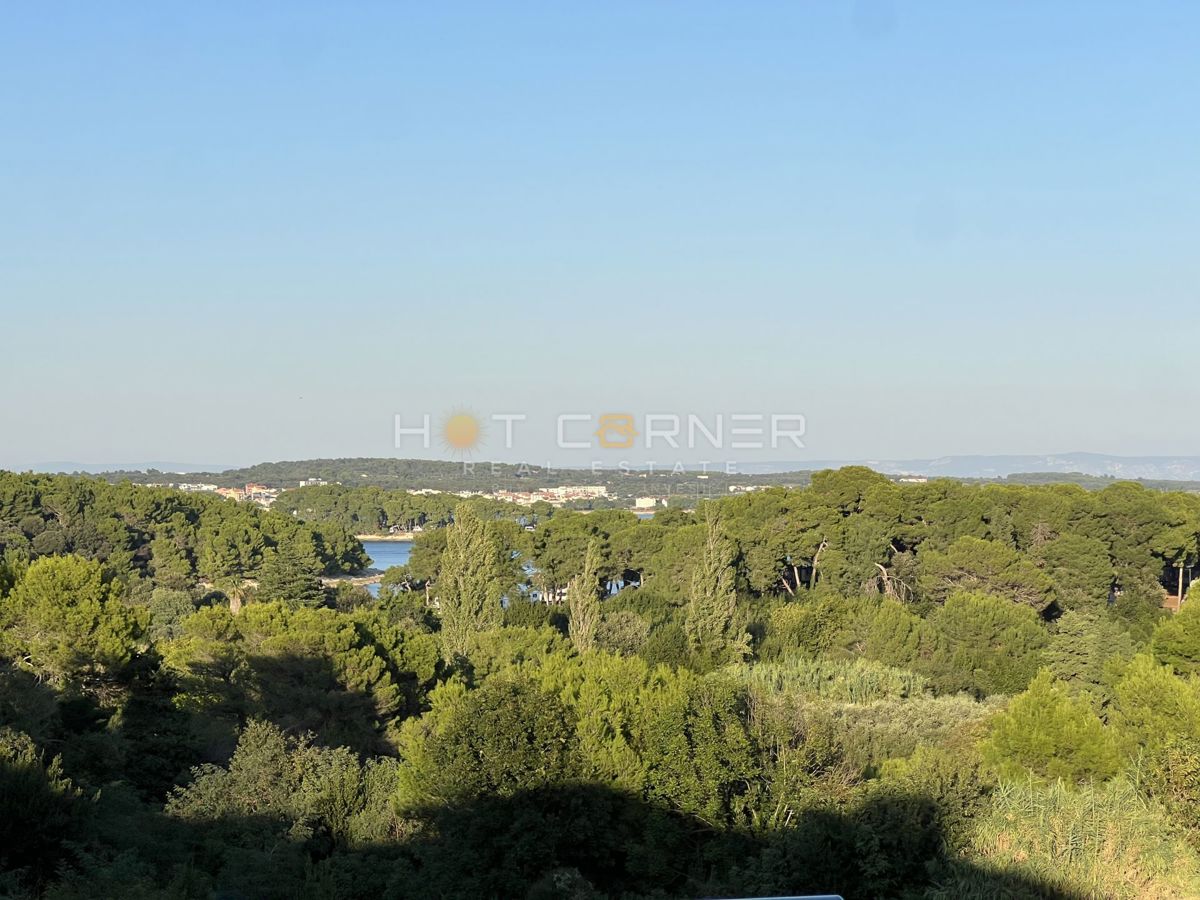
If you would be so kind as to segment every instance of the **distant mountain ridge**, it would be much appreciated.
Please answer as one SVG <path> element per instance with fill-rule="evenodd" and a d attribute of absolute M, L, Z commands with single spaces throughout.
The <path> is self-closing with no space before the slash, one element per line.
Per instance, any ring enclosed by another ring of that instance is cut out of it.
<path fill-rule="evenodd" d="M 1031 473 L 1080 474 L 1121 479 L 1200 481 L 1200 456 L 1122 456 L 1083 452 L 1072 452 L 1063 454 L 1037 455 L 955 455 L 922 459 L 893 459 L 825 460 L 770 463 L 744 466 L 745 471 L 777 472 L 804 469 L 837 468 L 848 465 L 863 465 L 885 474 L 940 477 L 977 478 L 1004 478 L 1014 475 Z"/>
<path fill-rule="evenodd" d="M 229 470 L 236 467 L 222 464 L 202 464 L 156 461 L 132 463 L 87 463 L 72 461 L 51 461 L 26 467 L 35 472 L 58 473 L 69 473 L 106 474 L 116 472 L 145 472 L 151 470 L 172 474 L 187 474 L 203 472 L 217 472 Z"/>
<path fill-rule="evenodd" d="M 1200 456 L 1123 456 L 1085 452 L 1036 455 L 952 455 L 933 458 L 810 460 L 754 462 L 739 463 L 737 470 L 744 475 L 770 475 L 840 468 L 851 465 L 865 466 L 887 475 L 990 479 L 1038 473 L 1087 476 L 1148 481 L 1200 481 Z M 48 463 L 31 467 L 37 471 L 114 475 L 120 473 L 204 474 L 220 480 L 291 480 L 298 477 L 324 476 L 335 479 L 350 469 L 358 476 L 384 467 L 392 477 L 452 473 L 463 465 L 452 461 L 356 458 L 352 459 L 321 459 L 269 462 L 246 467 L 206 466 L 168 462 L 117 464 Z M 501 469 L 516 470 L 514 464 L 501 464 Z M 554 471 L 575 473 L 569 466 Z M 687 466 L 688 471 L 698 471 L 700 466 Z M 479 462 L 481 469 L 491 463 Z"/>

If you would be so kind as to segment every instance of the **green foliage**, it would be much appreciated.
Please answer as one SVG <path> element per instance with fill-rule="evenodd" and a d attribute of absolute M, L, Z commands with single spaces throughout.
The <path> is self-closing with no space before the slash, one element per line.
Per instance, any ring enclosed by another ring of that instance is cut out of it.
<path fill-rule="evenodd" d="M 605 577 L 615 573 L 616 565 L 610 558 L 609 541 L 613 533 L 630 527 L 638 521 L 629 513 L 618 513 L 608 511 L 589 514 L 561 512 L 541 522 L 532 536 L 532 561 L 536 568 L 535 582 L 544 593 L 552 594 L 578 576 L 589 547 L 593 546 L 598 577 Z"/>
<path fill-rule="evenodd" d="M 33 540 L 23 538 L 24 546 L 36 556 L 74 554 L 105 563 L 119 577 L 150 575 L 159 585 L 175 589 L 191 589 L 198 574 L 210 579 L 241 578 L 255 573 L 266 550 L 288 540 L 304 540 L 316 550 L 323 571 L 328 574 L 356 570 L 367 563 L 361 545 L 336 525 L 308 525 L 280 512 L 262 510 L 252 505 L 227 502 L 210 494 L 187 494 L 165 488 L 137 487 L 127 482 L 109 485 L 97 479 L 6 473 L 0 472 L 0 544 L 6 543 L 5 528 L 26 528 Z"/>
<path fill-rule="evenodd" d="M 659 690 L 676 679 L 662 671 L 654 672 L 642 660 L 597 652 L 581 657 L 569 657 L 561 653 L 546 659 L 541 674 L 542 688 L 554 692 L 571 711 L 575 719 L 584 776 L 640 792 L 645 785 L 645 774 L 640 755 L 636 750 L 641 720 L 640 704 L 647 693 Z"/>
<path fill-rule="evenodd" d="M 929 798 L 937 811 L 939 829 L 949 849 L 959 851 L 968 843 L 978 816 L 987 813 L 987 799 L 994 787 L 977 754 L 957 752 L 946 748 L 921 745 L 909 757 L 889 760 L 881 769 L 881 784 L 900 794 Z"/>
<path fill-rule="evenodd" d="M 469 694 L 451 684 L 434 694 L 430 714 L 405 724 L 401 734 L 400 752 L 405 765 L 399 771 L 397 801 L 401 808 L 412 811 L 489 796 L 508 797 L 522 791 L 568 781 L 579 773 L 579 762 L 572 720 L 564 705 L 525 679 L 496 677 Z"/>
<path fill-rule="evenodd" d="M 446 549 L 450 529 L 442 528 L 434 530 L 427 530 L 418 535 L 414 541 L 406 571 L 402 577 L 412 585 L 426 588 L 436 580 L 441 569 L 443 555 Z"/>
<path fill-rule="evenodd" d="M 983 748 L 984 758 L 1004 774 L 1019 776 L 1026 771 L 1045 777 L 1070 781 L 1100 780 L 1111 777 L 1118 769 L 1117 745 L 1086 702 L 1074 697 L 1054 681 L 1048 670 L 1042 670 L 1024 693 L 1013 699 L 1006 711 L 997 717 Z"/>
<path fill-rule="evenodd" d="M 1190 612 L 1162 620 L 1162 578 L 1195 561 L 1200 498 L 1117 486 L 1098 494 L 1060 486 L 897 484 L 864 469 L 817 474 L 810 490 L 763 490 L 704 504 L 697 515 L 670 508 L 646 523 L 613 509 L 582 513 L 334 485 L 287 492 L 278 512 L 176 491 L 0 473 L 0 708 L 1 893 L 64 898 L 117 897 L 734 896 L 840 891 L 847 896 L 1200 896 L 1200 872 L 1188 844 L 1199 840 L 1200 681 Z M 326 606 L 318 579 L 365 563 L 351 533 L 421 525 L 409 565 L 388 572 L 378 598 L 344 585 Z M 567 605 L 524 602 L 532 588 L 556 602 L 566 586 Z"/>
<path fill-rule="evenodd" d="M 735 620 L 736 596 L 733 583 L 732 548 L 722 533 L 719 518 L 715 512 L 708 512 L 706 519 L 706 536 L 699 564 L 693 573 L 686 611 L 684 626 L 692 652 L 700 659 L 712 665 L 744 659 L 748 652 L 748 636 L 741 632 Z"/>
<path fill-rule="evenodd" d="M 696 658 L 690 647 L 683 625 L 675 621 L 661 622 L 652 628 L 638 655 L 649 664 L 685 668 L 695 664 Z"/>
<path fill-rule="evenodd" d="M 1062 606 L 1069 608 L 1086 608 L 1096 610 L 1103 606 L 1113 586 L 1115 575 L 1107 544 L 1097 538 L 1073 533 L 1065 533 L 1036 547 L 1032 553 L 1052 582 L 1055 596 Z"/>
<path fill-rule="evenodd" d="M 716 828 L 750 823 L 756 798 L 756 785 L 762 766 L 744 718 L 744 697 L 732 682 L 715 678 L 683 677 L 643 696 L 635 744 L 645 768 L 648 796 L 678 810 L 695 816 Z"/>
<path fill-rule="evenodd" d="M 1040 617 L 1030 608 L 988 594 L 954 594 L 930 616 L 929 623 L 935 632 L 934 649 L 923 669 L 942 692 L 968 691 L 981 695 L 1019 692 L 1027 686 L 1043 661 L 1042 650 L 1048 639 Z"/>
<path fill-rule="evenodd" d="M 1111 717 L 1129 754 L 1133 755 L 1142 749 L 1152 753 L 1166 744 L 1175 736 L 1200 737 L 1200 680 L 1195 675 L 1185 680 L 1175 676 L 1169 666 L 1159 664 L 1149 654 L 1138 654 L 1130 663 L 1115 686 L 1115 710 Z"/>
<path fill-rule="evenodd" d="M 572 579 L 568 587 L 567 602 L 569 613 L 569 631 L 571 639 L 580 653 L 590 652 L 596 646 L 596 634 L 601 615 L 599 593 L 599 551 L 597 542 L 593 540 L 587 546 L 582 570 L 579 575 Z"/>
<path fill-rule="evenodd" d="M 1162 620 L 1154 631 L 1150 646 L 1151 653 L 1160 662 L 1168 664 L 1180 675 L 1200 674 L 1200 604 L 1186 604 L 1172 617 Z"/>
<path fill-rule="evenodd" d="M 1052 583 L 1036 565 L 1017 551 L 994 541 L 965 536 L 955 541 L 945 552 L 932 552 L 922 556 L 921 592 L 925 597 L 936 602 L 944 602 L 948 596 L 957 591 L 977 591 L 995 595 L 1028 605 L 1039 611 L 1046 606 L 1050 598 Z"/>
<path fill-rule="evenodd" d="M 219 823 L 249 818 L 262 822 L 273 820 L 294 835 L 313 831 L 318 819 L 336 841 L 345 842 L 349 839 L 352 821 L 361 804 L 361 769 L 355 756 L 344 748 L 330 750 L 313 747 L 305 740 L 289 740 L 280 729 L 262 721 L 251 721 L 243 732 L 227 769 L 210 766 L 195 769 L 191 783 L 174 791 L 166 807 L 168 815 L 194 822 Z"/>
<path fill-rule="evenodd" d="M 847 703 L 866 703 L 883 699 L 904 699 L 923 695 L 929 690 L 927 680 L 913 672 L 892 668 L 868 659 L 836 660 L 794 657 L 777 663 L 761 663 L 739 667 L 734 671 L 754 689 L 768 695 L 784 695 L 828 700 Z"/>
<path fill-rule="evenodd" d="M 596 637 L 597 646 L 603 649 L 628 656 L 633 656 L 641 653 L 649 636 L 650 626 L 646 619 L 631 610 L 614 610 L 603 615 L 597 626 Z"/>
<path fill-rule="evenodd" d="M 197 535 L 200 545 L 197 562 L 199 571 L 213 580 L 245 577 L 256 572 L 263 561 L 263 554 L 266 549 L 266 542 L 262 533 L 253 528 L 250 522 L 231 518 L 204 524 Z"/>
<path fill-rule="evenodd" d="M 197 609 L 190 592 L 160 587 L 153 591 L 148 609 L 149 615 L 149 636 L 156 641 L 170 640 L 179 636 L 182 632 L 181 623 Z"/>
<path fill-rule="evenodd" d="M 1200 885 L 1200 860 L 1159 805 L 1147 803 L 1125 779 L 1118 779 L 1107 784 L 1072 788 L 1061 782 L 1015 781 L 1001 784 L 991 797 L 990 808 L 972 835 L 966 857 L 943 875 L 941 888 L 926 895 L 942 900 L 987 894 L 1007 872 L 1026 886 L 1022 896 L 1067 896 L 1112 898 L 1122 900 L 1195 896 Z"/>
<path fill-rule="evenodd" d="M 493 675 L 513 669 L 528 669 L 542 666 L 550 657 L 569 652 L 569 645 L 559 630 L 549 626 L 537 628 L 523 627 L 508 627 L 479 633 L 472 636 L 468 645 L 469 671 L 475 682 L 481 682 Z"/>
<path fill-rule="evenodd" d="M 1115 667 L 1129 660 L 1134 654 L 1134 641 L 1112 618 L 1090 610 L 1070 610 L 1057 620 L 1045 654 L 1046 665 L 1057 680 L 1075 692 L 1089 695 L 1098 705 L 1110 701 Z"/>
<path fill-rule="evenodd" d="M 267 552 L 259 575 L 257 595 L 258 600 L 281 601 L 302 605 L 315 606 L 325 602 L 326 595 L 318 576 L 321 569 L 320 563 L 312 547 L 302 549 L 293 542 L 286 542 Z"/>
<path fill-rule="evenodd" d="M 166 588 L 180 590 L 185 589 L 193 583 L 195 574 L 194 567 L 186 548 L 176 537 L 165 531 L 150 542 L 151 560 L 150 567 L 156 581 Z"/>
<path fill-rule="evenodd" d="M 1162 585 L 1157 575 L 1135 570 L 1128 570 L 1121 575 L 1120 590 L 1112 609 L 1113 613 L 1124 622 L 1124 626 L 1139 644 L 1150 639 L 1155 627 L 1165 615 L 1162 605 L 1164 594 Z"/>
<path fill-rule="evenodd" d="M 552 621 L 563 618 L 562 614 L 549 604 L 537 600 L 533 600 L 523 597 L 510 599 L 503 611 L 503 623 L 505 627 L 522 628 L 538 628 L 551 625 Z"/>
<path fill-rule="evenodd" d="M 775 659 L 798 651 L 812 655 L 830 650 L 846 625 L 852 605 L 835 594 L 823 597 L 805 598 L 777 606 L 770 611 L 765 638 L 757 650 L 760 659 Z"/>
<path fill-rule="evenodd" d="M 25 561 L 19 558 L 16 553 L 10 550 L 6 552 L 0 560 L 0 600 L 7 596 L 22 576 L 25 566 Z"/>
<path fill-rule="evenodd" d="M 967 691 L 981 696 L 994 693 L 1013 693 L 1024 689 L 1042 662 L 1042 651 L 1048 637 L 1038 615 L 1028 607 L 982 593 L 956 593 L 924 619 L 900 603 L 889 599 L 860 610 L 848 626 L 841 640 L 865 656 L 893 667 L 908 669 L 926 676 L 938 691 L 948 693 Z"/>
<path fill-rule="evenodd" d="M 877 700 L 866 704 L 840 704 L 818 707 L 808 712 L 811 718 L 825 720 L 836 735 L 846 762 L 860 771 L 876 769 L 889 759 L 909 756 L 923 744 L 946 748 L 960 754 L 969 754 L 986 733 L 988 724 L 997 711 L 996 701 L 977 701 L 964 695 Z"/>
<path fill-rule="evenodd" d="M 56 864 L 68 852 L 63 843 L 78 833 L 79 792 L 63 774 L 61 763 L 57 758 L 47 761 L 27 734 L 0 726 L 0 871 L 18 872 L 29 885 L 40 885 L 53 872 Z"/>
<path fill-rule="evenodd" d="M 886 665 L 901 668 L 915 667 L 930 657 L 935 648 L 936 634 L 929 624 L 894 600 L 885 600 L 877 607 L 865 610 L 858 628 L 862 633 L 861 641 L 863 654 Z"/>
<path fill-rule="evenodd" d="M 852 790 L 842 804 L 797 810 L 794 823 L 771 834 L 761 855 L 746 861 L 735 882 L 748 885 L 754 896 L 781 895 L 835 890 L 847 897 L 890 897 L 903 895 L 906 886 L 925 885 L 930 865 L 944 850 L 937 807 L 931 800 L 879 782 Z"/>
<path fill-rule="evenodd" d="M 1200 738 L 1189 735 L 1171 735 L 1149 756 L 1144 786 L 1148 793 L 1161 803 L 1174 821 L 1192 830 L 1200 828 Z"/>
<path fill-rule="evenodd" d="M 242 733 L 228 767 L 202 766 L 193 770 L 191 783 L 174 791 L 166 804 L 166 815 L 205 834 L 217 857 L 212 863 L 223 890 L 240 895 L 281 898 L 300 895 L 312 880 L 309 860 L 313 854 L 334 847 L 350 847 L 395 836 L 396 817 L 388 811 L 388 799 L 396 768 L 381 762 L 361 766 L 356 756 L 344 748 L 324 749 L 312 746 L 306 738 L 290 738 L 271 724 L 252 720 Z"/>
<path fill-rule="evenodd" d="M 274 603 L 247 605 L 237 617 L 221 607 L 204 608 L 182 622 L 182 636 L 162 645 L 163 665 L 180 685 L 175 704 L 193 714 L 195 726 L 206 739 L 220 741 L 245 716 L 260 716 L 292 731 L 313 730 L 328 744 L 344 744 L 367 753 L 388 747 L 393 719 L 420 704 L 422 692 L 436 673 L 436 645 L 432 636 L 395 630 L 386 621 L 368 614 L 350 617 L 331 609 L 296 608 Z"/>
<path fill-rule="evenodd" d="M 55 682 L 117 673 L 130 663 L 138 649 L 144 617 L 121 602 L 121 587 L 107 578 L 102 565 L 75 556 L 41 558 L 33 563 L 9 596 L 0 603 L 0 627 L 4 627 L 0 645 L 22 667 Z"/>
<path fill-rule="evenodd" d="M 465 655 L 471 635 L 499 624 L 502 616 L 500 601 L 504 589 L 502 552 L 490 533 L 486 523 L 477 516 L 468 505 L 462 504 L 456 511 L 454 524 L 448 529 L 437 590 L 444 655 L 448 661 Z"/>

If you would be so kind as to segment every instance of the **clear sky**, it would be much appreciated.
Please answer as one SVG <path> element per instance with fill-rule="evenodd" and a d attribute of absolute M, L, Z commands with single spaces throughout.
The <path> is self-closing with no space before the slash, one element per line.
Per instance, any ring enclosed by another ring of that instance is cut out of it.
<path fill-rule="evenodd" d="M 1200 3 L 1071 2 L 301 3 L 8 3 L 0 12 L 0 467 L 52 461 L 233 463 L 333 455 L 394 455 L 394 414 L 607 412 L 804 413 L 807 449 L 774 458 L 843 458 L 1082 450 L 1135 454 L 1200 453 L 1193 398 L 1200 371 Z M 483 457 L 554 457 L 552 430 L 507 453 L 485 448 Z"/>

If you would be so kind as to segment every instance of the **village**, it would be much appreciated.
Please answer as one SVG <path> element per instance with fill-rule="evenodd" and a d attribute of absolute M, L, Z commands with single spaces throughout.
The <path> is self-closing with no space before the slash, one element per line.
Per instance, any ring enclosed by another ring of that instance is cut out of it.
<path fill-rule="evenodd" d="M 465 499 L 476 498 L 506 502 L 527 506 L 541 502 L 557 507 L 580 505 L 599 501 L 611 506 L 623 506 L 639 512 L 649 512 L 668 505 L 669 498 L 666 494 L 618 498 L 605 485 L 561 485 L 525 491 L 517 491 L 504 489 L 443 491 L 433 488 L 415 488 L 406 492 L 417 495 L 451 494 Z M 286 488 L 276 488 L 260 483 L 250 482 L 241 487 L 230 487 L 204 482 L 168 482 L 147 485 L 153 487 L 168 487 L 191 493 L 212 493 L 230 500 L 253 503 L 264 508 L 270 508 Z M 313 477 L 299 480 L 295 487 L 301 488 L 342 484 Z M 763 485 L 735 484 L 726 488 L 731 495 L 764 489 Z M 624 499 L 624 503 L 609 502 Z"/>

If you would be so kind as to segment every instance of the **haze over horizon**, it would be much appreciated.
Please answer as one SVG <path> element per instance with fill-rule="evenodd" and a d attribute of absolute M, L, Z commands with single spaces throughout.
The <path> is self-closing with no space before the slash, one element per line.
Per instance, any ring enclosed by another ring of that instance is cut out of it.
<path fill-rule="evenodd" d="M 1200 456 L 1118 456 L 1079 452 L 1062 454 L 1024 455 L 965 455 L 918 459 L 884 459 L 878 458 L 789 461 L 704 461 L 704 465 L 686 464 L 673 460 L 660 460 L 648 465 L 596 459 L 594 464 L 553 466 L 549 471 L 579 471 L 601 473 L 649 471 L 663 473 L 702 472 L 730 475 L 763 475 L 865 466 L 890 476 L 916 475 L 957 479 L 991 479 L 1034 474 L 1066 476 L 1079 475 L 1124 480 L 1142 480 L 1149 483 L 1175 482 L 1186 483 L 1200 482 Z M 275 483 L 287 483 L 287 477 L 332 477 L 344 484 L 353 484 L 361 477 L 378 477 L 378 458 L 350 457 L 340 474 L 330 474 L 330 466 L 338 459 L 285 460 L 263 460 L 241 465 L 185 463 L 166 461 L 97 464 L 74 461 L 49 462 L 19 467 L 37 472 L 103 474 L 156 471 L 171 475 L 243 474 L 247 481 L 265 478 Z M 504 473 L 499 460 L 445 458 L 436 461 L 453 466 L 484 480 Z M 356 477 L 354 464 L 359 461 L 369 464 L 370 471 Z M 392 457 L 404 472 L 412 459 Z M 310 469 L 296 474 L 296 463 L 312 462 Z M 518 463 L 539 469 L 544 463 L 523 459 Z"/>
<path fill-rule="evenodd" d="M 542 423 L 561 413 L 804 414 L 803 461 L 1081 450 L 1130 456 L 1200 452 L 1200 422 L 1183 414 L 1184 391 L 1195 382 L 1200 184 L 1195 177 L 1198 7 L 1165 3 L 971 7 L 879 1 L 848 4 L 724 5 L 417 6 L 77 7 L 69 17 L 10 6 L 0 29 L 0 282 L 6 336 L 0 468 L 56 461 L 190 460 L 235 463 L 324 456 L 446 456 L 444 447 L 395 446 L 393 416 L 523 413 Z M 575 464 L 544 427 L 507 453 L 490 431 L 479 456 Z M 738 458 L 792 459 L 771 447 Z"/>

